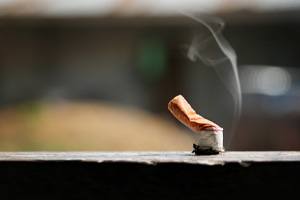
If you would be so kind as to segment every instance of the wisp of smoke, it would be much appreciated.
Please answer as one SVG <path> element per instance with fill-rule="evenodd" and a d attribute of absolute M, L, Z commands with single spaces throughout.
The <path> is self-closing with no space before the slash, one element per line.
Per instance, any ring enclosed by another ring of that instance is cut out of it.
<path fill-rule="evenodd" d="M 235 52 L 229 44 L 221 34 L 224 27 L 223 21 L 217 18 L 209 17 L 203 17 L 199 18 L 194 16 L 183 13 L 186 16 L 198 22 L 202 27 L 201 31 L 195 35 L 188 49 L 187 53 L 187 57 L 192 61 L 197 61 L 198 59 L 206 65 L 212 67 L 222 82 L 228 90 L 232 97 L 234 105 L 233 116 L 233 120 L 232 124 L 231 129 L 224 134 L 225 138 L 225 147 L 229 147 L 231 141 L 238 122 L 240 117 L 242 100 L 241 94 L 241 90 L 238 72 L 237 67 L 237 61 Z"/>

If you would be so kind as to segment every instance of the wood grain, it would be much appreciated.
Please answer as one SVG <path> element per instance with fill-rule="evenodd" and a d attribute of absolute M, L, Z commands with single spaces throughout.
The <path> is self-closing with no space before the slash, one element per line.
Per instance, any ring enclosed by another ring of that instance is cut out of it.
<path fill-rule="evenodd" d="M 191 164 L 216 165 L 229 163 L 266 162 L 286 162 L 295 161 L 300 162 L 300 151 L 271 151 L 267 152 L 263 151 L 259 152 L 251 151 L 252 152 L 242 151 L 225 152 L 218 155 L 202 156 L 196 156 L 190 152 L 0 152 L 0 161 L 28 161 L 32 162 L 37 161 L 81 161 L 102 163 L 107 162 L 119 162 L 142 163 L 147 164 L 170 163 L 186 163 Z"/>
<path fill-rule="evenodd" d="M 1 199 L 164 199 L 239 199 L 247 197 L 247 199 L 269 199 L 294 197 L 299 194 L 300 181 L 300 152 L 226 152 L 220 155 L 208 156 L 195 156 L 189 152 L 129 152 L 123 153 L 115 152 L 0 152 L 0 183 Z"/>

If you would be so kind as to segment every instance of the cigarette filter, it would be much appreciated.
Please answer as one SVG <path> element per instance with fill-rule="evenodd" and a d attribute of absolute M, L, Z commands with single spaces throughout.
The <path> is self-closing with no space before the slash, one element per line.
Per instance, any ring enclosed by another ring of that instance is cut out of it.
<path fill-rule="evenodd" d="M 223 130 L 220 126 L 213 122 L 199 115 L 195 111 L 182 95 L 178 95 L 171 100 L 168 104 L 168 110 L 172 113 L 174 117 L 197 134 L 197 139 L 193 147 L 194 148 L 193 152 L 197 155 L 202 155 L 217 154 L 224 151 L 223 144 Z"/>

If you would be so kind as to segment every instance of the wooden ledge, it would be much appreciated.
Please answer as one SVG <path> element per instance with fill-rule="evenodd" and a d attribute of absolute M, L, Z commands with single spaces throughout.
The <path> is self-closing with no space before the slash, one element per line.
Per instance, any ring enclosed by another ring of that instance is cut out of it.
<path fill-rule="evenodd" d="M 195 199 L 262 199 L 295 198 L 299 194 L 300 182 L 300 152 L 285 152 L 226 152 L 220 155 L 206 156 L 195 156 L 189 152 L 130 152 L 124 153 L 114 152 L 20 152 L 0 152 L 0 199 L 106 199 Z"/>
<path fill-rule="evenodd" d="M 171 163 L 184 163 L 191 164 L 216 165 L 229 163 L 268 162 L 286 162 L 293 161 L 300 162 L 300 151 L 271 151 L 267 152 L 257 151 L 258 152 L 250 151 L 229 151 L 218 155 L 204 156 L 196 156 L 190 152 L 0 152 L 0 161 L 38 161 L 72 161 L 95 162 L 99 163 L 112 162 L 120 162 L 141 163 L 148 164 Z"/>

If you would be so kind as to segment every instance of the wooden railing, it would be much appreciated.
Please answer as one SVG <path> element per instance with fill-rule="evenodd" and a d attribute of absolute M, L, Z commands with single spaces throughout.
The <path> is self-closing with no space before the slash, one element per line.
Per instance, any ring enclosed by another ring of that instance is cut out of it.
<path fill-rule="evenodd" d="M 150 152 L 114 153 L 92 152 L 21 152 L 17 153 L 1 152 L 0 157 L 0 181 L 1 199 L 217 199 L 236 199 L 251 198 L 255 199 L 281 197 L 286 198 L 293 195 L 297 197 L 300 187 L 300 152 L 227 152 L 219 155 L 209 156 L 195 156 L 189 152 Z"/>

